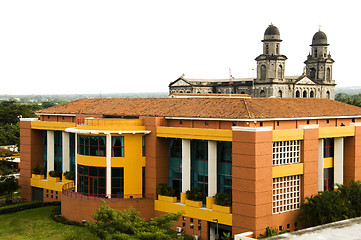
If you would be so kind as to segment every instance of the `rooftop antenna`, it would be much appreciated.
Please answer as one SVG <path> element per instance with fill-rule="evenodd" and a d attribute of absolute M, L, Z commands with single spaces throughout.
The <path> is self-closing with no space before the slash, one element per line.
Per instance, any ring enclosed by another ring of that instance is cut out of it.
<path fill-rule="evenodd" d="M 321 31 L 321 29 L 322 25 L 320 24 L 317 26 L 319 27 L 319 31 Z"/>
<path fill-rule="evenodd" d="M 232 90 L 232 80 L 233 76 L 232 75 L 230 67 L 229 70 L 229 94 L 231 98 Z"/>

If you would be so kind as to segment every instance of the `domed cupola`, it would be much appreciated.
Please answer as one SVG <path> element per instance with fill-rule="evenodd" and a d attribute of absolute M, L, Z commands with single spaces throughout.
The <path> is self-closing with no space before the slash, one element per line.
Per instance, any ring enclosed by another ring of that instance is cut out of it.
<path fill-rule="evenodd" d="M 329 44 L 327 42 L 327 37 L 325 33 L 319 30 L 319 31 L 315 33 L 312 40 L 312 45 L 310 46 L 328 46 Z"/>
<path fill-rule="evenodd" d="M 272 24 L 270 25 L 269 25 L 264 34 L 264 41 L 274 40 L 281 41 L 280 38 L 280 33 L 278 28 Z"/>

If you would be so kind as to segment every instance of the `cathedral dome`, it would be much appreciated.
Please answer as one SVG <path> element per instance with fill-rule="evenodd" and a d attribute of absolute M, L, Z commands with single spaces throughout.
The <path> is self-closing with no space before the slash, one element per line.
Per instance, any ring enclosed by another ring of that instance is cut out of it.
<path fill-rule="evenodd" d="M 318 32 L 314 34 L 312 41 L 312 45 L 310 46 L 324 45 L 328 45 L 327 42 L 327 37 L 325 33 L 319 30 Z"/>
<path fill-rule="evenodd" d="M 269 25 L 264 34 L 264 39 L 267 40 L 273 39 L 280 40 L 280 33 L 278 28 L 272 24 L 270 25 Z"/>

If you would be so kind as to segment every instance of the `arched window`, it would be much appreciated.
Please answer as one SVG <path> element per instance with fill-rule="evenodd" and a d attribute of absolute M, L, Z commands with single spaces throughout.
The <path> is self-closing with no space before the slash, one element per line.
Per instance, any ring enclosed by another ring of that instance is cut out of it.
<path fill-rule="evenodd" d="M 315 49 L 314 52 L 314 57 L 317 58 L 317 49 Z"/>
<path fill-rule="evenodd" d="M 310 92 L 310 98 L 313 98 L 314 96 L 314 91 L 312 89 Z"/>
<path fill-rule="evenodd" d="M 330 92 L 328 90 L 326 93 L 326 98 L 330 99 Z"/>
<path fill-rule="evenodd" d="M 260 93 L 260 97 L 266 97 L 266 95 L 264 90 L 261 90 Z"/>
<path fill-rule="evenodd" d="M 326 80 L 331 81 L 331 72 L 330 68 L 327 68 L 326 73 Z"/>
<path fill-rule="evenodd" d="M 263 65 L 261 67 L 261 78 L 259 79 L 264 80 L 266 79 L 266 67 L 267 66 Z"/>
<path fill-rule="evenodd" d="M 283 91 L 279 90 L 277 96 L 277 97 L 282 98 L 282 92 Z"/>
<path fill-rule="evenodd" d="M 300 91 L 298 89 L 296 92 L 296 98 L 299 98 L 300 96 Z"/>
<path fill-rule="evenodd" d="M 269 45 L 267 43 L 265 46 L 265 54 L 269 54 Z"/>
<path fill-rule="evenodd" d="M 276 53 L 278 56 L 279 52 L 279 45 L 277 43 L 276 48 Z"/>
<path fill-rule="evenodd" d="M 305 89 L 303 92 L 303 98 L 307 98 L 307 91 Z"/>
<path fill-rule="evenodd" d="M 282 65 L 279 65 L 278 68 L 278 74 L 277 72 L 278 76 L 278 79 L 283 79 L 283 70 Z"/>
<path fill-rule="evenodd" d="M 245 94 L 244 90 L 243 92 L 242 90 L 241 94 Z"/>

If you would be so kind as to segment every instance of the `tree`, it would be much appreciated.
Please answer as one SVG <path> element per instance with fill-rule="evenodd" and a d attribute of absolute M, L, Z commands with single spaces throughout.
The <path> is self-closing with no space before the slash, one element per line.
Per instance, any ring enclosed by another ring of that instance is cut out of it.
<path fill-rule="evenodd" d="M 341 196 L 340 191 L 336 190 L 334 191 L 325 191 L 315 196 L 307 197 L 305 203 L 302 204 L 300 208 L 299 220 L 304 227 L 309 227 L 333 222 L 343 220 L 348 218 L 348 210 L 345 202 Z"/>
<path fill-rule="evenodd" d="M 340 184 L 337 184 L 338 188 L 339 193 L 340 191 L 340 196 L 344 201 L 348 210 L 348 217 L 352 218 L 361 216 L 361 182 L 352 180 L 348 186 Z"/>
<path fill-rule="evenodd" d="M 87 223 L 87 227 L 100 238 L 108 240 L 112 239 L 127 240 L 163 240 L 180 239 L 174 231 L 170 230 L 170 228 L 174 222 L 178 220 L 182 213 L 172 214 L 166 214 L 158 218 L 155 218 L 148 222 L 141 218 L 136 210 L 132 206 L 128 210 L 120 211 L 113 209 L 106 205 L 105 201 L 102 201 L 100 209 L 98 209 L 93 217 L 97 221 Z"/>
<path fill-rule="evenodd" d="M 7 204 L 8 203 L 12 201 L 14 190 L 15 192 L 18 188 L 19 187 L 17 179 L 13 176 L 9 175 L 5 175 L 5 176 L 0 177 L 0 196 L 5 196 Z"/>

